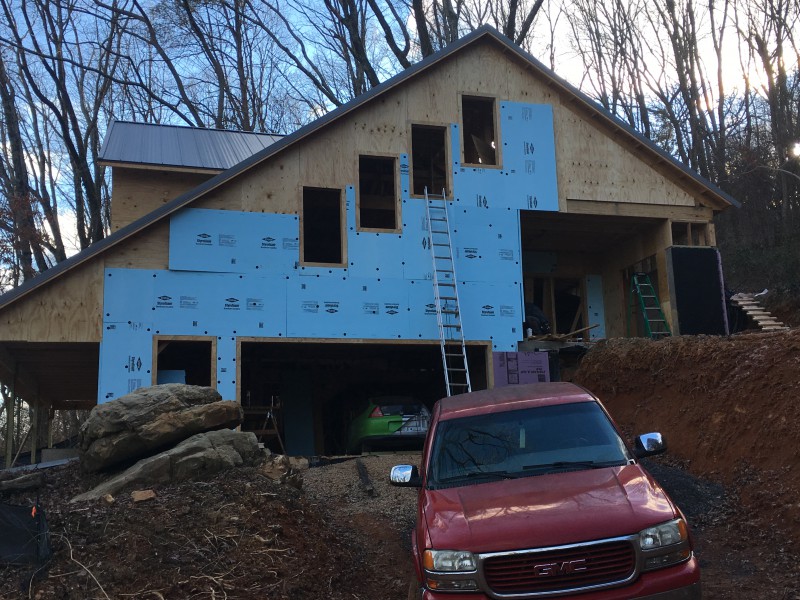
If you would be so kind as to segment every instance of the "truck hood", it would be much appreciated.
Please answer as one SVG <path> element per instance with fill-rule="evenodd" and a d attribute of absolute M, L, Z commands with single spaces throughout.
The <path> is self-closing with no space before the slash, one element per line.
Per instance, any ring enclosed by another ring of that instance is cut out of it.
<path fill-rule="evenodd" d="M 423 490 L 422 507 L 425 517 L 429 548 L 454 549 L 486 552 L 552 546 L 638 533 L 641 529 L 675 518 L 676 510 L 666 494 L 644 469 L 637 464 L 602 469 L 573 471 L 483 483 L 436 490 Z"/>

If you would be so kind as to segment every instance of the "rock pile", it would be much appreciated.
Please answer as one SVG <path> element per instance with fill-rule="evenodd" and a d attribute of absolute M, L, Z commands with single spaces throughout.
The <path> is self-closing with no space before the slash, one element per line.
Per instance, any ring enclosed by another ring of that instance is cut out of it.
<path fill-rule="evenodd" d="M 170 447 L 198 433 L 237 426 L 242 422 L 243 416 L 241 408 L 237 403 L 223 400 L 218 392 L 209 387 L 194 386 L 181 384 L 165 384 L 140 389 L 118 399 L 94 407 L 80 431 L 81 464 L 83 469 L 89 472 L 104 470 L 122 463 L 127 463 Z"/>
<path fill-rule="evenodd" d="M 223 401 L 218 393 L 211 388 L 178 384 L 166 384 L 141 389 L 118 399 L 95 407 L 80 432 L 81 465 L 84 471 L 95 472 L 136 462 L 132 466 L 108 479 L 93 489 L 74 498 L 73 502 L 102 498 L 116 493 L 126 487 L 183 481 L 206 476 L 237 466 L 255 465 L 263 461 L 268 452 L 259 448 L 256 436 L 250 432 L 237 432 L 230 429 L 240 424 L 243 418 L 241 407 L 235 402 Z"/>
<path fill-rule="evenodd" d="M 144 458 L 131 467 L 105 481 L 91 490 L 73 498 L 72 502 L 98 499 L 110 494 L 115 494 L 124 488 L 135 485 L 141 487 L 159 483 L 179 482 L 208 476 L 221 471 L 239 466 L 256 464 L 263 456 L 263 451 L 259 449 L 256 436 L 251 432 L 237 432 L 224 429 L 195 435 L 171 449 L 151 457 Z"/>

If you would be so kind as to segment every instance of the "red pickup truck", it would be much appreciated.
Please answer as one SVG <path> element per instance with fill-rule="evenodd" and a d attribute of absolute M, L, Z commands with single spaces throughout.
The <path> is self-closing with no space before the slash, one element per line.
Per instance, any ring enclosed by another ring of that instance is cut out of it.
<path fill-rule="evenodd" d="M 445 398 L 435 404 L 420 466 L 400 465 L 393 467 L 390 480 L 396 485 L 419 487 L 417 522 L 412 535 L 412 549 L 417 578 L 408 597 L 425 600 L 523 600 L 539 598 L 694 600 L 701 598 L 700 574 L 685 516 L 636 459 L 663 452 L 666 448 L 659 434 L 640 435 L 633 450 L 628 448 L 601 402 L 586 390 L 568 382 L 506 387 Z"/>

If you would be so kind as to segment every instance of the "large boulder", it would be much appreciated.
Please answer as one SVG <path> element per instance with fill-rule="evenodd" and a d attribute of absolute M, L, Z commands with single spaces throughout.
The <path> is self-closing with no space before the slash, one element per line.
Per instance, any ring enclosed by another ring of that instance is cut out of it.
<path fill-rule="evenodd" d="M 231 401 L 223 401 L 219 393 L 211 388 L 179 384 L 165 384 L 140 389 L 118 399 L 94 407 L 80 431 L 81 464 L 85 471 L 92 472 L 135 460 L 152 454 L 188 438 L 195 434 L 222 428 L 236 427 L 242 422 L 243 414 L 239 404 Z"/>
<path fill-rule="evenodd" d="M 258 464 L 265 456 L 268 451 L 260 450 L 256 436 L 251 432 L 238 432 L 225 429 L 195 435 L 167 451 L 141 460 L 131 467 L 107 480 L 91 490 L 72 499 L 72 502 L 98 499 L 110 494 L 114 494 L 126 487 L 134 485 L 144 487 L 155 484 L 184 481 L 192 479 L 203 478 L 224 470 L 239 466 L 248 466 Z"/>

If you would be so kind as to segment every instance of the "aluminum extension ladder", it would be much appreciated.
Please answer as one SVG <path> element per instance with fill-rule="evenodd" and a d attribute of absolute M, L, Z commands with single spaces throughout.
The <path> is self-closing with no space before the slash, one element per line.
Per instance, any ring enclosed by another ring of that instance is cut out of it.
<path fill-rule="evenodd" d="M 637 298 L 644 325 L 646 335 L 654 340 L 670 336 L 671 332 L 662 310 L 654 288 L 648 275 L 644 273 L 633 273 L 631 280 L 631 286 L 628 316 L 628 332 L 630 336 L 631 316 L 633 303 Z"/>
<path fill-rule="evenodd" d="M 428 245 L 430 249 L 433 267 L 433 279 L 436 311 L 447 396 L 471 391 L 471 387 L 465 341 L 462 325 L 447 206 L 447 200 L 443 190 L 440 196 L 430 195 L 425 187 L 425 199 L 428 233 Z"/>

